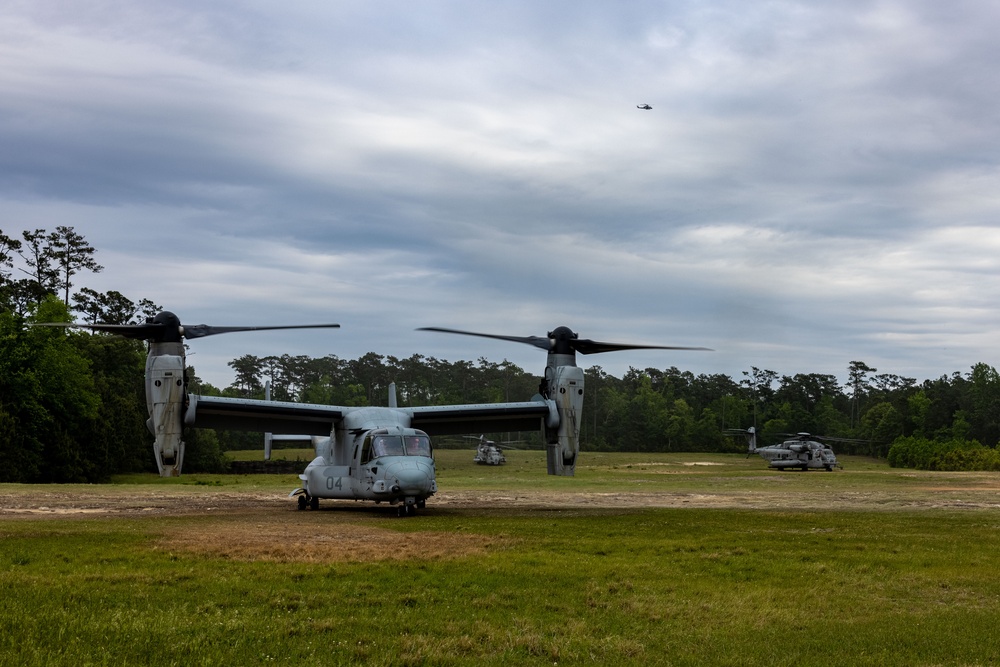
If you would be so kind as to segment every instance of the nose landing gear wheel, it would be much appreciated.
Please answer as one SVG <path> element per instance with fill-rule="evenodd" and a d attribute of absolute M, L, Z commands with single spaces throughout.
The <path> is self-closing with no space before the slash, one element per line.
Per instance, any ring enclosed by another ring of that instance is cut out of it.
<path fill-rule="evenodd" d="M 298 510 L 302 511 L 307 508 L 308 502 L 304 495 L 298 495 Z"/>

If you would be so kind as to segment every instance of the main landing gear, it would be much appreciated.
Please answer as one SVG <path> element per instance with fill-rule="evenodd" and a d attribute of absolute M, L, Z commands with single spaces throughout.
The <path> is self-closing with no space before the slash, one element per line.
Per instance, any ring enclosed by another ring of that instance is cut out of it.
<path fill-rule="evenodd" d="M 408 498 L 397 505 L 397 515 L 401 517 L 415 516 L 417 509 L 424 509 L 426 506 L 426 499 L 421 499 Z M 297 506 L 298 510 L 303 511 L 307 509 L 315 510 L 319 510 L 319 498 L 314 496 L 308 496 L 303 493 L 297 497 Z"/>

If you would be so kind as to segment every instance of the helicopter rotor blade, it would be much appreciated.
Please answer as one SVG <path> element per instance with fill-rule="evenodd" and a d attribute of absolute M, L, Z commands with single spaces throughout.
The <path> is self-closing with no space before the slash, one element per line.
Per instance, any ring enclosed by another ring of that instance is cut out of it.
<path fill-rule="evenodd" d="M 848 443 L 859 444 L 870 443 L 870 440 L 862 439 L 848 438 L 828 436 L 812 436 L 815 438 L 822 441 L 840 443 Z"/>
<path fill-rule="evenodd" d="M 666 346 L 657 345 L 612 343 L 578 338 L 578 335 L 567 327 L 559 327 L 548 333 L 547 337 L 531 336 L 512 336 L 483 333 L 436 327 L 421 327 L 419 331 L 429 331 L 481 337 L 528 344 L 541 349 L 559 354 L 571 354 L 577 352 L 587 355 L 607 352 L 643 349 L 690 350 L 712 351 L 708 348 L 700 347 Z"/>
<path fill-rule="evenodd" d="M 848 443 L 861 444 L 870 442 L 870 440 L 819 435 L 801 432 L 797 433 L 779 433 L 773 434 L 781 437 L 785 437 L 791 440 L 795 440 L 806 441 L 811 440 L 819 442 L 827 442 Z"/>

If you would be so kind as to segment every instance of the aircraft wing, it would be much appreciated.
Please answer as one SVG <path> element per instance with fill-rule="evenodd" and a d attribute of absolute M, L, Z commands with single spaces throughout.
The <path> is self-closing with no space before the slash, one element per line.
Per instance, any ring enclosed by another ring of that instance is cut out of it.
<path fill-rule="evenodd" d="M 340 421 L 348 408 L 333 406 L 207 396 L 189 395 L 189 403 L 185 412 L 185 424 L 192 427 L 302 435 L 329 436 L 336 422 Z"/>
<path fill-rule="evenodd" d="M 478 404 L 400 408 L 411 416 L 411 427 L 423 430 L 432 436 L 441 435 L 453 435 L 475 432 L 527 431 L 540 429 L 548 419 L 550 425 L 559 423 L 554 402 L 539 398 L 538 400 L 513 403 Z"/>

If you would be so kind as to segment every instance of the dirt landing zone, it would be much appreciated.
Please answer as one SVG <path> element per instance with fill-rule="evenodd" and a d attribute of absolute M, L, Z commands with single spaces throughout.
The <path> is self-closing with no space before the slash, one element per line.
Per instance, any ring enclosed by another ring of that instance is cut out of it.
<path fill-rule="evenodd" d="M 505 538 L 455 531 L 399 530 L 409 522 L 420 522 L 419 516 L 503 516 L 545 514 L 569 516 L 650 508 L 717 508 L 783 511 L 987 511 L 1000 509 L 1000 479 L 984 476 L 964 479 L 968 486 L 943 485 L 939 478 L 904 489 L 835 489 L 790 492 L 781 484 L 755 489 L 705 489 L 697 492 L 659 491 L 553 493 L 549 491 L 488 492 L 479 490 L 442 492 L 433 497 L 415 519 L 399 519 L 394 506 L 348 501 L 322 501 L 319 511 L 298 511 L 296 502 L 283 494 L 192 487 L 158 489 L 122 486 L 0 486 L 0 533 L 4 523 L 28 519 L 65 520 L 151 519 L 149 526 L 158 537 L 155 547 L 166 551 L 245 561 L 302 562 L 363 562 L 417 558 L 443 559 L 472 555 L 503 546 Z"/>
<path fill-rule="evenodd" d="M 521 490 L 504 493 L 477 490 L 440 492 L 428 500 L 426 513 L 456 513 L 501 511 L 508 513 L 561 510 L 566 511 L 611 510 L 633 508 L 740 508 L 796 511 L 823 510 L 857 511 L 943 509 L 949 508 L 1000 509 L 1000 479 L 994 477 L 964 486 L 947 486 L 939 484 L 916 485 L 905 489 L 827 489 L 790 491 L 780 485 L 752 490 L 738 489 L 687 491 L 562 492 Z M 323 500 L 319 512 L 298 512 L 295 501 L 280 493 L 184 488 L 156 490 L 123 486 L 17 486 L 15 491 L 8 491 L 0 484 L 0 521 L 26 517 L 136 516 L 247 515 L 264 516 L 274 514 L 286 517 L 333 513 L 358 519 L 364 517 L 395 518 L 395 507 L 364 502 Z"/>

